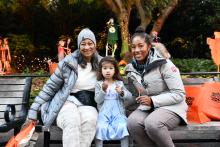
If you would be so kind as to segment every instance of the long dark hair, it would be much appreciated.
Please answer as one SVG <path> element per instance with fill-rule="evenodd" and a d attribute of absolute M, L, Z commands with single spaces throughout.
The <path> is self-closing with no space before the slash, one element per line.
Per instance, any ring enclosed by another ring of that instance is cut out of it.
<path fill-rule="evenodd" d="M 99 69 L 97 73 L 97 79 L 98 81 L 105 80 L 104 76 L 102 74 L 102 67 L 103 63 L 110 63 L 114 65 L 115 71 L 115 75 L 114 73 L 113 78 L 114 80 L 118 80 L 122 81 L 122 77 L 120 75 L 118 64 L 119 63 L 115 60 L 116 59 L 110 56 L 105 56 L 107 57 L 102 58 L 99 64 Z"/>
<path fill-rule="evenodd" d="M 98 53 L 94 53 L 92 56 L 91 60 L 92 70 L 97 71 L 98 71 Z M 87 64 L 87 63 L 84 56 L 83 55 L 79 50 L 78 59 L 78 63 L 82 68 L 86 68 Z"/>

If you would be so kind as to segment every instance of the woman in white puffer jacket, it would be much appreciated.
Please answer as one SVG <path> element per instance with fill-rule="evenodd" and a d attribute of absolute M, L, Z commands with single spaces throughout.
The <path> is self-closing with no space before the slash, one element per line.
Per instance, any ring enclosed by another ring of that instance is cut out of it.
<path fill-rule="evenodd" d="M 138 27 L 134 35 L 132 36 L 131 51 L 133 58 L 132 62 L 127 65 L 125 69 L 125 72 L 129 82 L 136 90 L 135 92 L 133 89 L 134 102 L 138 103 L 138 107 L 128 118 L 128 127 L 130 134 L 141 147 L 174 147 L 174 143 L 173 143 L 168 130 L 172 129 L 176 127 L 182 123 L 185 124 L 187 123 L 186 118 L 187 105 L 185 101 L 185 95 L 184 86 L 182 82 L 178 68 L 168 59 L 164 57 L 156 48 L 152 46 L 150 36 L 146 34 L 142 28 Z"/>

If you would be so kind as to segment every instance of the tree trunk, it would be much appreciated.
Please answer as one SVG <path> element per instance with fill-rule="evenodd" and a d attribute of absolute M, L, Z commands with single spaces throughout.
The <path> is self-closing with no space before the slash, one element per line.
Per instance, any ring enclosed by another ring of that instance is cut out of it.
<path fill-rule="evenodd" d="M 178 0 L 171 0 L 167 7 L 162 10 L 161 9 L 160 15 L 157 19 L 154 24 L 151 32 L 155 31 L 159 33 L 161 30 L 162 26 L 163 26 L 165 21 L 171 12 L 174 10 L 178 3 Z"/>
<path fill-rule="evenodd" d="M 122 43 L 120 55 L 122 58 L 124 54 L 129 51 L 129 45 L 128 47 L 129 39 L 129 31 L 128 27 L 129 23 L 130 10 L 126 11 L 125 10 L 119 15 L 118 19 L 117 17 L 120 26 L 121 36 Z"/>

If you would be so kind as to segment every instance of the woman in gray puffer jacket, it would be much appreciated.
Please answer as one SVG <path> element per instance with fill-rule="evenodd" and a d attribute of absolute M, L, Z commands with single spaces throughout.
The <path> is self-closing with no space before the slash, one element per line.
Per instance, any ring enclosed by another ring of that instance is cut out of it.
<path fill-rule="evenodd" d="M 63 147 L 90 147 L 92 141 L 95 135 L 96 128 L 97 114 L 96 105 L 94 99 L 94 95 L 95 85 L 97 81 L 96 72 L 98 69 L 98 63 L 101 58 L 98 54 L 96 50 L 96 40 L 93 32 L 87 28 L 81 31 L 78 36 L 78 48 L 80 49 L 67 56 L 61 61 L 59 62 L 58 67 L 55 71 L 50 77 L 39 94 L 35 99 L 29 111 L 28 116 L 28 121 L 32 120 L 36 121 L 38 111 L 41 110 L 42 119 L 45 126 L 50 127 L 56 118 L 57 125 L 63 130 Z"/>
<path fill-rule="evenodd" d="M 134 34 L 131 39 L 132 40 L 131 47 L 131 52 L 134 58 L 131 63 L 126 66 L 125 71 L 127 77 L 130 84 L 133 88 L 127 89 L 133 91 L 132 93 L 135 97 L 134 102 L 138 104 L 138 108 L 128 117 L 128 127 L 130 134 L 141 147 L 174 147 L 174 144 L 168 131 L 178 126 L 182 122 L 186 125 L 186 116 L 187 106 L 185 100 L 185 93 L 183 84 L 180 75 L 178 68 L 168 59 L 164 58 L 161 54 L 156 48 L 152 46 L 150 36 L 145 33 L 143 28 L 139 27 Z M 131 89 L 137 89 L 135 91 Z"/>

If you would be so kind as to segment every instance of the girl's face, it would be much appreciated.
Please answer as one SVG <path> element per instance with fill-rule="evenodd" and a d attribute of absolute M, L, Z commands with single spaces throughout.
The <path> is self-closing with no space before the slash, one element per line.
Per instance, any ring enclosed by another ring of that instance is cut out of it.
<path fill-rule="evenodd" d="M 61 41 L 60 39 L 59 44 L 61 47 L 64 47 L 65 43 L 62 39 Z"/>
<path fill-rule="evenodd" d="M 102 65 L 102 71 L 101 69 L 103 77 L 107 80 L 110 79 L 110 81 L 113 77 L 115 73 L 115 68 L 113 64 L 109 62 L 103 62 Z"/>
<path fill-rule="evenodd" d="M 88 39 L 83 40 L 80 44 L 80 51 L 83 55 L 87 61 L 90 61 L 92 56 L 96 51 L 96 49 L 95 45 L 92 40 Z"/>
<path fill-rule="evenodd" d="M 131 51 L 133 56 L 136 60 L 139 63 L 143 63 L 145 60 L 146 56 L 147 56 L 149 51 L 151 47 L 151 45 L 148 45 L 145 41 L 145 39 L 139 36 L 137 36 L 133 38 L 131 46 Z"/>

